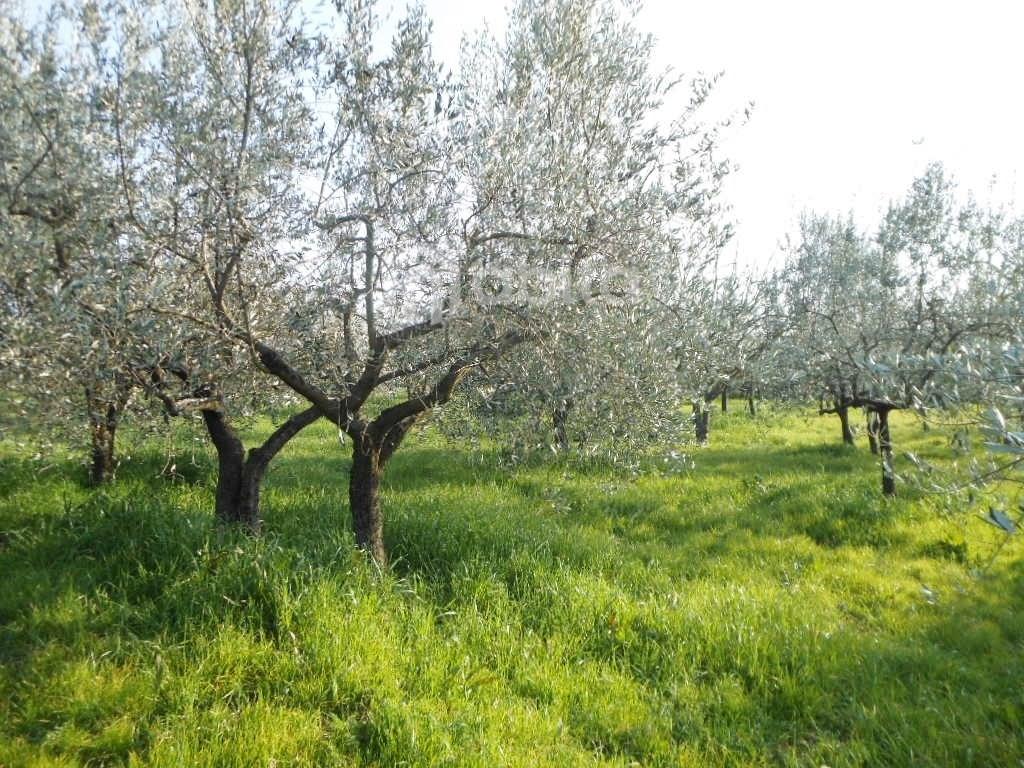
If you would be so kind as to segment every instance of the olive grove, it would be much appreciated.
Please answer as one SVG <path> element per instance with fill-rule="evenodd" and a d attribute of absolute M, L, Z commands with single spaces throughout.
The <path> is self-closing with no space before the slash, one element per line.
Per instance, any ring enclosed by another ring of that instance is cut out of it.
<path fill-rule="evenodd" d="M 873 237 L 862 233 L 852 221 L 809 213 L 802 219 L 797 237 L 789 242 L 786 263 L 777 277 L 786 313 L 786 332 L 780 340 L 780 357 L 793 366 L 799 396 L 820 399 L 820 413 L 838 415 L 843 442 L 852 445 L 855 439 L 850 409 L 864 409 L 870 448 L 881 456 L 883 493 L 896 493 L 889 412 L 909 408 L 920 414 L 926 429 L 930 410 L 986 402 L 985 388 L 971 373 L 971 359 L 984 368 L 992 350 L 1015 344 L 1020 332 L 1019 243 L 1014 245 L 1015 226 L 997 211 L 985 209 L 971 199 L 962 202 L 941 166 L 933 164 L 914 182 L 904 200 L 891 204 Z"/>
<path fill-rule="evenodd" d="M 494 372 L 527 388 L 557 372 L 579 402 L 595 402 L 612 432 L 642 434 L 624 410 L 672 409 L 671 390 L 650 386 L 671 346 L 655 333 L 645 345 L 613 343 L 653 327 L 643 308 L 706 255 L 718 226 L 717 189 L 728 167 L 716 157 L 716 128 L 699 120 L 710 84 L 698 79 L 680 115 L 664 119 L 663 102 L 681 84 L 651 69 L 648 40 L 630 24 L 629 10 L 602 0 L 524 0 L 512 9 L 504 36 L 482 33 L 467 43 L 459 72 L 445 76 L 431 54 L 430 23 L 415 6 L 396 26 L 390 45 L 381 49 L 381 23 L 374 2 L 342 2 L 329 22 L 304 18 L 297 3 L 243 0 L 211 4 L 125 2 L 56 5 L 43 26 L 24 25 L 4 43 L 5 154 L 3 161 L 4 224 L 26 242 L 4 253 L 6 308 L 25 331 L 4 336 L 5 354 L 24 368 L 37 348 L 60 378 L 87 365 L 73 380 L 87 393 L 104 381 L 103 414 L 122 411 L 131 395 L 174 416 L 200 413 L 218 457 L 217 516 L 257 527 L 260 483 L 270 461 L 300 429 L 319 418 L 331 420 L 351 445 L 350 503 L 357 543 L 385 563 L 378 489 L 382 471 L 413 425 L 448 402 L 460 386 L 486 382 Z M 288 402 L 298 409 L 261 445 L 247 450 L 231 422 L 253 402 Z M 46 306 L 41 300 L 72 243 L 87 278 L 66 275 L 66 293 Z M 103 359 L 62 353 L 59 342 L 104 354 Z M 52 268 L 37 256 L 45 246 L 54 252 Z M 103 422 L 112 441 L 116 417 Z M 116 292 L 100 302 L 89 291 Z"/>
<path fill-rule="evenodd" d="M 719 156 L 721 123 L 705 118 L 714 79 L 685 80 L 653 68 L 650 39 L 636 30 L 634 4 L 603 0 L 517 0 L 503 33 L 481 32 L 465 40 L 458 70 L 448 73 L 434 56 L 430 21 L 416 4 L 389 26 L 374 0 L 343 0 L 309 15 L 298 0 L 72 0 L 29 18 L 5 8 L 0 29 L 0 378 L 20 412 L 67 438 L 88 437 L 91 479 L 106 482 L 117 468 L 116 435 L 126 416 L 143 430 L 159 430 L 171 417 L 200 421 L 217 456 L 216 517 L 259 529 L 261 487 L 272 461 L 301 430 L 322 418 L 332 423 L 351 458 L 347 483 L 355 541 L 381 566 L 387 563 L 379 485 L 388 463 L 412 430 L 434 416 L 453 445 L 496 437 L 513 455 L 543 449 L 638 457 L 651 444 L 679 443 L 692 422 L 698 442 L 707 442 L 713 401 L 744 393 L 753 416 L 758 395 L 808 402 L 838 417 L 844 443 L 856 442 L 851 410 L 864 409 L 871 448 L 880 454 L 883 493 L 896 492 L 890 411 L 911 408 L 927 423 L 936 411 L 969 406 L 983 410 L 992 449 L 1010 457 L 994 474 L 1020 465 L 1021 319 L 1024 308 L 1024 226 L 1019 218 L 961 197 L 940 165 L 931 166 L 868 234 L 848 219 L 808 213 L 784 248 L 785 262 L 775 275 L 719 274 L 718 263 L 731 231 L 720 188 L 732 167 Z M 257 446 L 242 442 L 246 417 L 288 411 Z"/>

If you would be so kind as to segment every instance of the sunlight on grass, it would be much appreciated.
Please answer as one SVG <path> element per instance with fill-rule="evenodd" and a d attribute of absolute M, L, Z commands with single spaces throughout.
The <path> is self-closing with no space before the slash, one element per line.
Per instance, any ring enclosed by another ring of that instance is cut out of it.
<path fill-rule="evenodd" d="M 212 522 L 211 458 L 201 453 L 167 481 L 158 447 L 139 445 L 114 487 L 96 493 L 76 483 L 77 467 L 57 456 L 47 470 L 8 443 L 0 445 L 0 766 L 26 765 L 735 766 L 1019 765 L 1024 753 L 1024 548 L 1013 541 L 987 569 L 998 535 L 968 510 L 949 518 L 935 500 L 905 487 L 895 500 L 878 495 L 878 467 L 866 449 L 838 446 L 838 425 L 806 414 L 767 414 L 753 420 L 739 413 L 717 418 L 710 448 L 692 449 L 694 469 L 642 474 L 551 460 L 503 470 L 492 455 L 454 452 L 429 430 L 400 452 L 384 480 L 386 536 L 395 560 L 392 572 L 381 576 L 354 551 L 347 523 L 346 456 L 330 427 L 317 425 L 291 444 L 271 471 L 265 496 L 266 534 L 260 541 L 217 531 Z M 945 436 L 901 417 L 895 427 L 899 447 L 938 459 L 948 454 Z"/>

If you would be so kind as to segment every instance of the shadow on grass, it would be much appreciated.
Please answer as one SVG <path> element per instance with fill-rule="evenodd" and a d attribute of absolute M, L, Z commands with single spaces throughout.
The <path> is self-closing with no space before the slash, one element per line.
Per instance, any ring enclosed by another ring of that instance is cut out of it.
<path fill-rule="evenodd" d="M 735 448 L 719 448 L 712 446 L 694 456 L 695 473 L 720 473 L 734 475 L 739 478 L 782 471 L 801 473 L 821 473 L 825 475 L 862 471 L 866 468 L 878 466 L 878 460 L 865 448 L 840 444 L 767 447 L 763 446 L 747 446 Z"/>
<path fill-rule="evenodd" d="M 393 550 L 413 573 L 418 566 L 435 573 L 440 563 L 507 555 L 514 547 L 554 538 L 572 561 L 582 561 L 589 550 L 570 544 L 574 532 L 587 528 L 607 530 L 629 543 L 635 522 L 657 529 L 657 540 L 680 543 L 695 533 L 748 531 L 757 535 L 805 533 L 824 545 L 883 543 L 889 526 L 885 506 L 866 494 L 816 509 L 804 503 L 815 481 L 792 483 L 782 488 L 751 494 L 745 504 L 718 514 L 673 499 L 668 501 L 635 491 L 629 473 L 609 474 L 607 466 L 594 461 L 590 475 L 560 461 L 536 462 L 509 469 L 498 468 L 484 456 L 472 456 L 443 448 L 416 447 L 396 455 L 384 476 L 386 532 Z M 121 552 L 142 571 L 160 571 L 160 552 L 175 552 L 174 539 L 183 538 L 190 548 L 216 534 L 207 510 L 165 511 L 172 528 L 157 511 L 139 525 L 138 502 L 158 500 L 171 485 L 190 486 L 207 492 L 213 487 L 211 458 L 180 464 L 172 484 L 160 475 L 166 464 L 165 456 L 140 452 L 120 467 L 118 481 L 108 492 L 74 483 L 91 501 L 81 507 L 67 508 L 46 524 L 35 514 L 8 523 L 7 528 L 34 528 L 35 562 L 60 563 L 65 556 L 84 557 L 110 568 Z M 315 545 L 317 537 L 347 535 L 347 489 L 349 458 L 340 449 L 318 457 L 283 455 L 273 466 L 267 485 L 268 527 L 296 539 L 296 546 Z M 762 450 L 714 449 L 697 456 L 698 466 L 689 479 L 720 475 L 755 476 L 783 466 L 787 472 L 812 472 L 831 459 L 850 472 L 871 461 L 843 447 L 800 446 Z M 3 458 L 0 491 L 5 496 L 35 484 L 40 495 L 60 498 L 55 490 L 81 467 L 67 460 L 40 477 L 32 460 Z M 597 476 L 618 486 L 613 494 L 584 482 Z M 100 581 L 121 584 L 123 575 L 98 569 Z M 491 498 L 473 499 L 473 489 L 490 488 Z M 7 550 L 20 539 L 6 531 Z M 156 548 L 144 545 L 147 535 L 160 541 Z M 329 495 L 332 508 L 326 512 L 321 504 Z M 632 543 L 643 543 L 652 537 L 645 533 Z M 576 483 L 561 483 L 570 474 Z M 180 528 L 186 520 L 189 533 Z"/>
<path fill-rule="evenodd" d="M 757 568 L 761 540 L 803 535 L 824 546 L 885 546 L 894 537 L 893 516 L 905 507 L 876 498 L 864 483 L 851 483 L 848 493 L 824 490 L 814 475 L 823 460 L 859 466 L 846 448 L 711 449 L 698 456 L 698 470 L 645 487 L 626 474 L 575 474 L 548 462 L 506 471 L 441 448 L 417 446 L 397 455 L 384 480 L 386 534 L 398 575 L 427 586 L 417 595 L 443 614 L 462 593 L 452 585 L 470 569 L 502 582 L 517 606 L 537 606 L 528 600 L 554 574 L 607 583 L 609 598 L 557 595 L 551 601 L 576 602 L 590 625 L 550 627 L 535 617 L 523 616 L 540 631 L 578 636 L 581 651 L 658 693 L 690 670 L 676 666 L 679 658 L 706 669 L 706 685 L 735 678 L 766 720 L 765 729 L 813 737 L 823 727 L 840 740 L 868 739 L 879 745 L 874 757 L 904 763 L 906 738 L 938 712 L 952 716 L 977 704 L 975 693 L 984 693 L 984 730 L 965 722 L 963 744 L 998 756 L 1020 744 L 1020 737 L 996 739 L 1014 731 L 1020 711 L 1005 705 L 1007 683 L 1021 680 L 1020 661 L 984 657 L 986 647 L 1019 647 L 1024 635 L 1015 602 L 1024 598 L 1019 568 L 1010 591 L 986 594 L 978 604 L 959 597 L 912 614 L 902 631 L 878 637 L 854 636 L 832 662 L 804 659 L 786 644 L 785 628 L 762 627 L 778 644 L 744 660 L 727 641 L 761 648 L 746 630 L 717 642 L 709 616 L 682 628 L 662 622 L 658 606 L 611 634 L 604 602 L 627 590 L 625 574 L 648 563 L 655 544 L 683 565 L 710 560 Z M 43 511 L 19 503 L 1 509 L 5 542 L 0 548 L 0 657 L 13 709 L 41 675 L 36 661 L 56 648 L 82 657 L 123 654 L 122 645 L 133 647 L 134 664 L 154 664 L 159 646 L 186 644 L 199 633 L 227 625 L 290 649 L 286 626 L 291 597 L 323 577 L 343 581 L 360 566 L 353 556 L 345 503 L 348 459 L 340 450 L 322 456 L 283 454 L 267 480 L 268 534 L 260 541 L 216 530 L 210 514 L 210 477 L 201 463 L 188 483 L 169 484 L 154 472 L 163 457 L 139 455 L 109 490 L 85 492 L 60 504 L 59 477 L 38 478 L 30 465 L 15 462 L 3 480 L 12 494 L 36 477 L 36 498 L 57 506 Z M 776 681 L 810 677 L 826 706 L 820 712 Z M 37 744 L 59 724 L 24 715 L 11 730 Z M 727 475 L 730 506 L 715 505 L 713 490 L 696 502 L 688 500 L 715 474 Z M 812 476 L 773 485 L 771 469 Z M 968 765 L 967 752 L 937 757 Z M 647 592 L 655 575 L 645 571 Z"/>
<path fill-rule="evenodd" d="M 103 491 L 105 486 L 98 487 L 89 480 L 87 467 L 83 461 L 68 457 L 46 459 L 18 456 L 1 456 L 0 461 L 0 500 L 6 499 L 16 493 L 32 492 L 38 494 L 48 493 L 59 487 L 85 492 Z M 156 490 L 162 490 L 168 486 L 181 483 L 195 485 L 212 484 L 211 475 L 215 463 L 209 458 L 201 456 L 195 459 L 172 461 L 164 455 L 142 450 L 119 462 L 114 479 L 105 487 L 112 488 L 126 484 L 151 486 Z"/>

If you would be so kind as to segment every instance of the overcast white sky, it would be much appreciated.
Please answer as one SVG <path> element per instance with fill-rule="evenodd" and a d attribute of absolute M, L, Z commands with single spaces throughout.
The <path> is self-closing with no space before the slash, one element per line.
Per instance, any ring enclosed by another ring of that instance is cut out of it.
<path fill-rule="evenodd" d="M 648 0 L 639 23 L 656 37 L 655 62 L 684 73 L 725 71 L 714 106 L 724 112 L 754 100 L 756 107 L 749 123 L 732 131 L 724 151 L 739 167 L 726 188 L 738 232 L 729 252 L 742 264 L 766 266 L 784 232 L 792 230 L 801 209 L 853 211 L 864 226 L 871 226 L 890 199 L 900 197 L 928 162 L 940 159 L 964 187 L 984 198 L 995 175 L 998 198 L 1018 198 L 1018 186 L 1024 186 L 1024 3 L 1019 0 L 887 0 L 814 0 L 700 0 Z M 435 25 L 437 54 L 455 66 L 461 35 L 488 21 L 494 30 L 503 28 L 505 0 L 424 0 Z"/>

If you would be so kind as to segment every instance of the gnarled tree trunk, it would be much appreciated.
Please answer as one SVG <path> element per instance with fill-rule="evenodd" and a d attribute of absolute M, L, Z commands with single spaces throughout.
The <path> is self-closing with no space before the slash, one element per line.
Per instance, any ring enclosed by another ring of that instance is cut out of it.
<path fill-rule="evenodd" d="M 90 451 L 89 482 L 95 485 L 105 484 L 113 479 L 117 465 L 115 449 L 117 429 L 131 393 L 131 388 L 125 381 L 118 379 L 113 397 L 109 399 L 99 396 L 92 387 L 86 386 L 85 392 L 89 423 L 90 437 Z"/>
<path fill-rule="evenodd" d="M 387 555 L 383 537 L 383 522 L 380 509 L 379 490 L 382 469 L 380 461 L 380 448 L 370 441 L 365 441 L 361 446 L 358 441 L 353 449 L 352 466 L 350 471 L 349 496 L 353 527 L 357 546 L 365 551 L 383 568 L 387 563 Z"/>
<path fill-rule="evenodd" d="M 270 462 L 292 437 L 321 416 L 319 411 L 312 407 L 289 418 L 260 446 L 247 452 L 241 440 L 223 412 L 207 409 L 202 411 L 205 424 L 218 455 L 218 471 L 215 506 L 215 516 L 220 523 L 240 525 L 255 533 L 261 528 L 260 499 L 261 485 Z"/>
<path fill-rule="evenodd" d="M 724 414 L 728 412 L 729 396 L 728 387 L 723 387 L 720 397 L 721 407 L 721 412 Z"/>
<path fill-rule="evenodd" d="M 240 505 L 242 492 L 245 457 L 244 445 L 224 414 L 218 411 L 204 410 L 202 414 L 209 435 L 217 451 L 218 465 L 217 483 L 215 501 L 215 516 L 220 523 L 243 523 Z M 254 530 L 258 530 L 258 520 L 252 520 L 250 514 L 249 527 Z"/>
<path fill-rule="evenodd" d="M 420 412 L 411 416 L 386 425 L 377 420 L 361 431 L 353 434 L 353 452 L 349 483 L 349 498 L 354 532 L 357 546 L 364 551 L 382 568 L 387 568 L 388 558 L 383 536 L 383 521 L 379 497 L 380 483 L 384 468 L 407 434 L 420 417 Z"/>
<path fill-rule="evenodd" d="M 851 446 L 855 444 L 854 436 L 849 419 L 849 406 L 837 404 L 835 411 L 839 417 L 841 423 L 842 437 L 843 443 Z"/>

